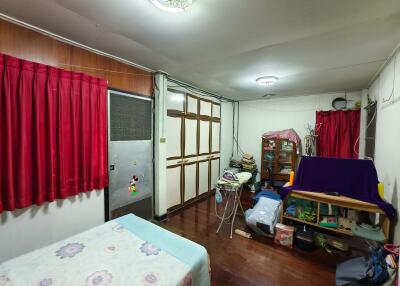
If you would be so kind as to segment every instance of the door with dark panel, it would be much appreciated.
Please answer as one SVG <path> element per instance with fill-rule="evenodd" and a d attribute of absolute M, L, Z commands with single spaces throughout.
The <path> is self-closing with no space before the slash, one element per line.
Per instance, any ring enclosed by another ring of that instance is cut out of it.
<path fill-rule="evenodd" d="M 109 160 L 109 181 L 108 202 L 109 218 L 112 219 L 129 213 L 133 213 L 146 219 L 151 219 L 153 216 L 153 154 L 152 131 L 152 117 L 153 104 L 152 99 L 125 93 L 110 90 L 108 98 L 109 106 L 109 142 L 108 150 Z"/>

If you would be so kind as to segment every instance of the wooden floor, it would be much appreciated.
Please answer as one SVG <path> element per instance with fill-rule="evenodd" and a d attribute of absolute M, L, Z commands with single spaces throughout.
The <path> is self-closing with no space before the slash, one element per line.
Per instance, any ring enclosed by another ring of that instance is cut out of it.
<path fill-rule="evenodd" d="M 320 250 L 310 253 L 295 249 L 290 249 L 274 244 L 271 239 L 265 238 L 249 239 L 236 235 L 229 239 L 229 226 L 224 226 L 219 234 L 215 234 L 218 224 L 214 209 L 214 198 L 212 197 L 195 204 L 169 216 L 167 221 L 160 223 L 160 226 L 200 244 L 206 248 L 209 254 L 211 263 L 211 277 L 212 285 L 239 285 L 243 286 L 264 285 L 335 285 L 335 269 L 339 259 Z M 242 214 L 238 219 L 237 228 L 245 229 L 244 218 Z"/>

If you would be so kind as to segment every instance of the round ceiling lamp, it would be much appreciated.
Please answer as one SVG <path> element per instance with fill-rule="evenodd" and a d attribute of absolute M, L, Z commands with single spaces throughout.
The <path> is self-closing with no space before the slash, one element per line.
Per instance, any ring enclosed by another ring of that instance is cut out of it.
<path fill-rule="evenodd" d="M 164 11 L 172 13 L 178 13 L 183 12 L 192 4 L 194 0 L 151 0 L 151 1 L 155 6 Z"/>
<path fill-rule="evenodd" d="M 275 84 L 278 80 L 278 77 L 272 76 L 262 76 L 264 77 L 257 78 L 256 81 L 259 85 L 264 86 L 271 86 Z"/>

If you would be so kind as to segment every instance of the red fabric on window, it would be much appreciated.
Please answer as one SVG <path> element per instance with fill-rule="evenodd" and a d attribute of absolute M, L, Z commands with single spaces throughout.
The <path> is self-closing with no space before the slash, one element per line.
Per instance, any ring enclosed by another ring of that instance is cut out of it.
<path fill-rule="evenodd" d="M 33 204 L 39 205 L 47 201 L 52 201 L 96 189 L 104 188 L 108 184 L 107 165 L 107 91 L 106 81 L 80 73 L 72 72 L 0 54 L 0 211 L 27 207 Z"/>
<path fill-rule="evenodd" d="M 316 113 L 317 139 L 317 155 L 323 157 L 329 157 L 346 158 L 357 159 L 358 157 L 359 140 L 360 130 L 360 111 L 347 111 L 340 110 L 336 111 L 324 111 Z"/>

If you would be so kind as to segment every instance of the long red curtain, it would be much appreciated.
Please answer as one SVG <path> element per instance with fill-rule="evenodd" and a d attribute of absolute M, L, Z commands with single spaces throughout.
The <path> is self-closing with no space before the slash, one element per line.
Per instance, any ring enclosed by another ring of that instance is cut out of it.
<path fill-rule="evenodd" d="M 107 81 L 80 73 L 72 72 L 0 54 L 0 211 L 27 207 L 33 204 L 41 204 L 47 201 L 52 201 L 96 189 L 103 188 L 108 184 L 107 165 Z"/>
<path fill-rule="evenodd" d="M 317 146 L 317 152 L 318 156 L 327 157 L 347 158 L 356 159 L 358 158 L 358 153 L 360 129 L 360 111 L 347 111 L 340 110 L 336 111 L 322 111 L 316 113 Z"/>

